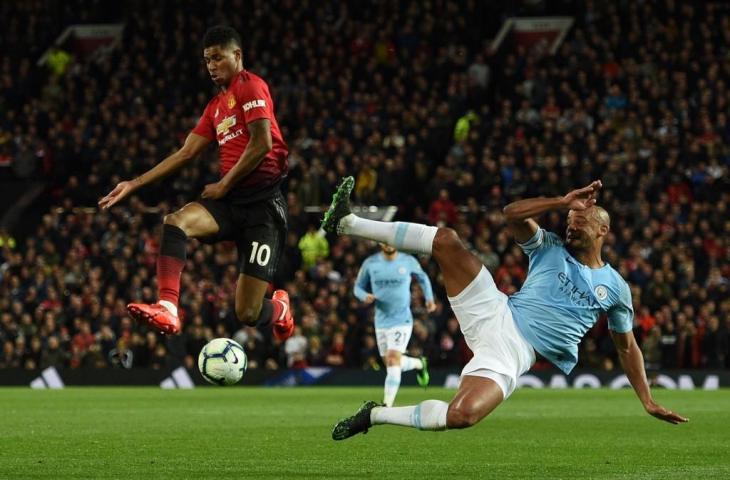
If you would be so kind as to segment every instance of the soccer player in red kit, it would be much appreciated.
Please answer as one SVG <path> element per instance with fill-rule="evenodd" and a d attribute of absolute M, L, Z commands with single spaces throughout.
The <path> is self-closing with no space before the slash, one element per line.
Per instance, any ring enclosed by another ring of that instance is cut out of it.
<path fill-rule="evenodd" d="M 203 55 L 209 74 L 220 91 L 207 105 L 197 125 L 187 137 L 181 148 L 148 171 L 133 180 L 121 182 L 98 203 L 102 209 L 110 208 L 139 188 L 167 176 L 190 162 L 214 140 L 218 142 L 221 177 L 220 181 L 205 186 L 201 198 L 164 217 L 161 248 L 157 263 L 159 301 L 153 305 L 132 303 L 127 306 L 129 314 L 136 320 L 166 334 L 178 334 L 181 329 L 178 307 L 181 273 L 185 263 L 187 238 L 193 237 L 205 242 L 232 240 L 237 244 L 239 276 L 236 289 L 235 310 L 239 320 L 250 325 L 272 325 L 274 336 L 281 340 L 287 339 L 295 328 L 288 295 L 284 290 L 275 290 L 271 300 L 264 298 L 277 266 L 286 237 L 287 225 L 287 205 L 279 187 L 288 170 L 288 149 L 275 118 L 273 102 L 267 84 L 258 76 L 244 69 L 240 37 L 234 29 L 226 26 L 214 26 L 205 33 Z"/>

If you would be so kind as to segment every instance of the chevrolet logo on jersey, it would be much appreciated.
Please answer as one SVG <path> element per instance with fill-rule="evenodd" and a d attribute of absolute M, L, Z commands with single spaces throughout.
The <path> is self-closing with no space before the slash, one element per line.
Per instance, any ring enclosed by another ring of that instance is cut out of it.
<path fill-rule="evenodd" d="M 227 134 L 232 127 L 236 124 L 236 116 L 235 115 L 226 117 L 216 126 L 216 131 L 218 135 L 224 134 L 223 135 Z"/>

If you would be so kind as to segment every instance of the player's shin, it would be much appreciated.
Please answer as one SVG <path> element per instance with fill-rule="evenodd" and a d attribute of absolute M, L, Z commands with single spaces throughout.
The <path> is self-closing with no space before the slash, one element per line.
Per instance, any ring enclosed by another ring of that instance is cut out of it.
<path fill-rule="evenodd" d="M 262 299 L 262 306 L 256 324 L 257 327 L 267 327 L 271 325 L 274 318 L 280 314 L 283 307 L 279 302 L 273 302 L 268 299 Z"/>
<path fill-rule="evenodd" d="M 187 236 L 183 230 L 174 225 L 164 224 L 163 229 L 161 247 L 159 256 L 157 260 L 157 275 L 159 303 L 166 307 L 170 312 L 177 316 L 177 310 L 179 298 L 180 284 L 180 276 L 185 264 L 186 256 L 186 248 Z"/>
<path fill-rule="evenodd" d="M 388 366 L 386 370 L 387 372 L 384 390 L 384 404 L 389 407 L 393 404 L 399 388 L 401 380 L 401 368 L 398 366 Z"/>
<path fill-rule="evenodd" d="M 256 326 L 262 328 L 270 327 L 275 322 L 286 313 L 285 309 L 289 307 L 281 301 L 276 299 L 268 299 L 264 298 L 262 301 L 262 306 L 257 320 L 256 321 Z"/>
<path fill-rule="evenodd" d="M 384 222 L 366 219 L 350 213 L 340 221 L 340 232 L 344 234 L 377 241 L 393 246 L 398 250 L 426 254 L 430 254 L 432 250 L 432 243 L 438 229 L 437 227 L 405 222 Z"/>
<path fill-rule="evenodd" d="M 276 290 L 271 299 L 263 299 L 261 309 L 256 324 L 260 328 L 271 327 L 275 338 L 283 342 L 292 335 L 294 328 L 294 323 L 292 313 L 290 310 L 289 298 L 285 291 L 281 290 Z"/>
<path fill-rule="evenodd" d="M 423 430 L 428 430 L 437 431 L 446 429 L 446 422 L 448 407 L 448 403 L 437 400 L 426 400 L 414 406 L 400 407 L 377 407 L 372 410 L 371 415 L 371 425 L 384 424 L 397 425 L 416 428 Z"/>

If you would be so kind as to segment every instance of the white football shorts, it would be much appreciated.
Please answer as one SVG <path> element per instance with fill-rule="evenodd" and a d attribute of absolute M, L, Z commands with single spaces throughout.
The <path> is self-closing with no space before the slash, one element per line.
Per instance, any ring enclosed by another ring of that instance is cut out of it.
<path fill-rule="evenodd" d="M 519 332 L 507 303 L 508 297 L 496 288 L 496 284 L 486 268 L 482 267 L 478 275 L 464 290 L 454 297 L 449 297 L 450 303 L 458 321 L 466 342 L 474 355 L 461 372 L 462 379 L 465 375 L 480 376 L 494 380 L 502 390 L 506 400 L 516 388 L 518 378 L 532 367 L 536 359 L 534 349 Z"/>
<path fill-rule="evenodd" d="M 381 357 L 385 357 L 387 350 L 395 350 L 405 354 L 412 332 L 412 324 L 399 326 L 388 328 L 376 328 L 375 331 L 378 348 Z"/>

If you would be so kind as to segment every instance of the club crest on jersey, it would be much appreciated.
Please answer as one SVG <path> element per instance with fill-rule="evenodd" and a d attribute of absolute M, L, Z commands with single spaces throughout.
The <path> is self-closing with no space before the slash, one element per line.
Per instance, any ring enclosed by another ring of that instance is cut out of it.
<path fill-rule="evenodd" d="M 398 272 L 398 273 L 402 275 L 406 274 L 406 268 L 404 267 L 399 267 Z"/>
<path fill-rule="evenodd" d="M 236 125 L 236 115 L 231 115 L 233 116 L 226 117 L 216 126 L 216 131 L 218 135 L 224 134 L 223 135 L 227 134 L 232 127 Z"/>
<path fill-rule="evenodd" d="M 236 104 L 235 98 L 232 94 L 228 96 L 228 99 L 227 104 L 229 109 L 233 109 Z"/>
<path fill-rule="evenodd" d="M 594 290 L 594 292 L 597 298 L 602 301 L 606 299 L 608 295 L 608 292 L 606 287 L 602 285 L 598 285 Z"/>

